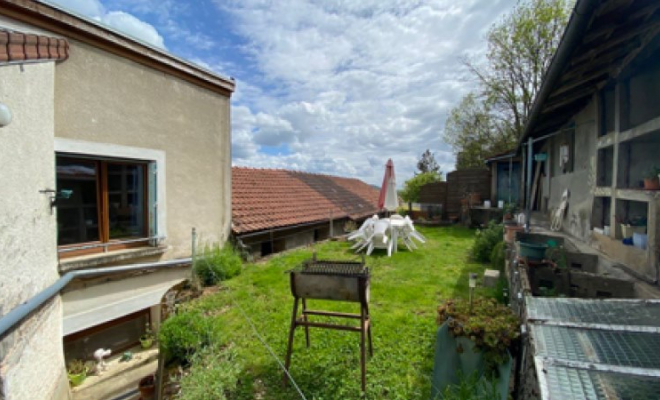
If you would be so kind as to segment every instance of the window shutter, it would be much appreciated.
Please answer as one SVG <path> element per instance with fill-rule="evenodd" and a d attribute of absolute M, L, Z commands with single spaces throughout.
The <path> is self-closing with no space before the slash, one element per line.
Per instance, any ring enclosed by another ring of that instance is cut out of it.
<path fill-rule="evenodd" d="M 150 162 L 148 168 L 149 168 L 148 175 L 148 201 L 149 223 L 149 236 L 154 237 L 158 236 L 158 210 L 157 187 L 157 162 Z M 158 239 L 152 239 L 150 244 L 154 246 L 158 244 Z"/>

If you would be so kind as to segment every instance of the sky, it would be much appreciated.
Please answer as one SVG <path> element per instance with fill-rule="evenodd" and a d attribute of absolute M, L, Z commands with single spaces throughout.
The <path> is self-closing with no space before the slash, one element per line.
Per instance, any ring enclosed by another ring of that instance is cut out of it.
<path fill-rule="evenodd" d="M 236 89 L 231 102 L 233 165 L 263 168 L 280 168 L 358 178 L 370 184 L 381 185 L 386 159 L 393 158 L 399 188 L 415 173 L 417 160 L 427 148 L 434 152 L 437 162 L 445 173 L 453 170 L 455 159 L 450 147 L 443 141 L 443 127 L 449 111 L 478 83 L 461 62 L 466 58 L 483 62 L 486 48 L 485 36 L 490 26 L 513 8 L 515 0 L 227 0 L 48 0 L 54 3 L 186 59 L 221 75 L 236 78 Z"/>

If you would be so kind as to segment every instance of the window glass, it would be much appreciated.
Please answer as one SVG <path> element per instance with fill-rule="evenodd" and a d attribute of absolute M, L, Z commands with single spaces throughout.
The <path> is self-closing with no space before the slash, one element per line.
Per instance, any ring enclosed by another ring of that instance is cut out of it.
<path fill-rule="evenodd" d="M 107 172 L 109 223 L 109 239 L 123 239 L 137 237 L 143 237 L 145 233 L 145 165 L 136 164 L 108 163 Z"/>
<path fill-rule="evenodd" d="M 147 237 L 147 188 L 146 175 L 148 163 L 101 160 L 79 159 L 75 157 L 56 156 L 57 191 L 67 190 L 72 192 L 69 199 L 58 198 L 57 203 L 58 237 L 58 246 L 68 246 L 93 242 L 106 242 Z M 122 243 L 117 243 L 113 245 L 121 247 Z M 97 247 L 100 252 L 103 247 Z"/>
<path fill-rule="evenodd" d="M 99 241 L 98 200 L 98 167 L 96 162 L 58 157 L 56 162 L 57 184 L 57 191 L 68 190 L 72 191 L 70 198 L 57 200 L 58 245 L 64 245 L 95 241 Z"/>

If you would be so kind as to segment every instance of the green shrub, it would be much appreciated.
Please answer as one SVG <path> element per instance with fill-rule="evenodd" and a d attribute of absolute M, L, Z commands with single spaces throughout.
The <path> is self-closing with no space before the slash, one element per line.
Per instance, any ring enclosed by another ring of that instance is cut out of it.
<path fill-rule="evenodd" d="M 213 326 L 210 319 L 205 317 L 200 311 L 184 311 L 176 314 L 166 320 L 161 326 L 159 333 L 159 342 L 161 346 L 160 350 L 164 352 L 169 360 L 174 360 L 186 365 L 193 354 L 212 343 L 214 335 Z"/>
<path fill-rule="evenodd" d="M 357 230 L 358 229 L 357 226 L 356 222 L 352 220 L 349 220 L 344 223 L 343 229 L 345 233 L 351 233 Z"/>
<path fill-rule="evenodd" d="M 506 247 L 504 241 L 501 241 L 495 245 L 492 251 L 490 256 L 490 260 L 492 268 L 498 270 L 503 275 L 505 271 L 506 253 Z"/>
<path fill-rule="evenodd" d="M 189 374 L 184 375 L 180 381 L 181 391 L 177 399 L 188 400 L 198 400 L 215 399 L 222 400 L 233 398 L 232 394 L 236 391 L 237 386 L 242 367 L 237 361 L 236 351 L 233 347 L 223 348 L 210 347 L 201 351 L 192 357 L 192 366 Z"/>
<path fill-rule="evenodd" d="M 486 263 L 491 261 L 490 258 L 494 248 L 498 243 L 503 241 L 503 225 L 495 222 L 491 221 L 487 228 L 477 231 L 476 239 L 471 251 L 473 259 L 477 261 Z"/>
<path fill-rule="evenodd" d="M 206 244 L 202 253 L 196 257 L 194 264 L 194 271 L 201 284 L 205 286 L 210 286 L 231 278 L 240 274 L 242 265 L 242 260 L 238 252 L 228 243 L 222 248 L 217 244 Z"/>

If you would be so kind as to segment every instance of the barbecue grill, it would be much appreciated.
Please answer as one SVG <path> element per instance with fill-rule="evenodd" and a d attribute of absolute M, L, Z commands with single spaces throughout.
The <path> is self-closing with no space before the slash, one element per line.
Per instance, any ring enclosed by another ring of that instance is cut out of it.
<path fill-rule="evenodd" d="M 309 327 L 360 332 L 361 336 L 360 346 L 361 356 L 360 360 L 361 366 L 362 390 L 366 390 L 366 354 L 365 341 L 368 337 L 369 353 L 373 355 L 369 309 L 369 271 L 365 264 L 363 255 L 361 262 L 317 260 L 315 253 L 312 259 L 304 262 L 298 267 L 289 271 L 291 292 L 294 298 L 294 303 L 285 364 L 285 369 L 289 371 L 295 329 L 302 325 L 305 329 L 306 346 L 310 347 Z M 352 302 L 360 304 L 360 314 L 353 314 L 307 309 L 307 299 L 331 300 Z M 344 325 L 333 323 L 311 322 L 309 316 L 335 317 L 360 320 L 360 326 Z M 298 302 L 302 301 L 302 314 L 298 316 Z M 284 383 L 287 384 L 287 377 L 284 373 Z"/>

